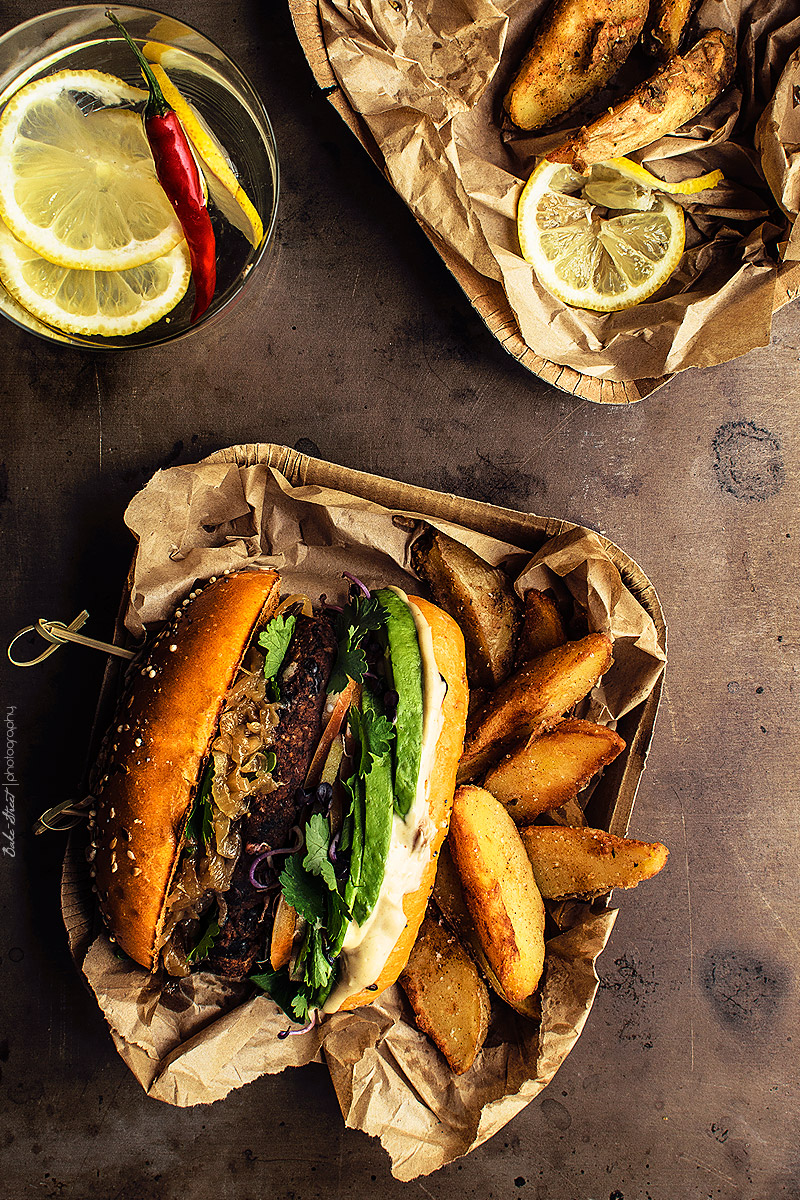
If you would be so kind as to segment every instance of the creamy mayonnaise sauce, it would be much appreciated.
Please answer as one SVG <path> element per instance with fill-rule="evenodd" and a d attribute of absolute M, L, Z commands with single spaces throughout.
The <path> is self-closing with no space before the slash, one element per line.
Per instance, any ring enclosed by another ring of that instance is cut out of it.
<path fill-rule="evenodd" d="M 420 771 L 414 800 L 405 819 L 394 813 L 392 831 L 383 884 L 376 905 L 363 925 L 351 922 L 346 935 L 339 963 L 339 980 L 324 1006 L 324 1013 L 335 1013 L 347 998 L 373 983 L 379 975 L 407 923 L 402 904 L 405 896 L 419 889 L 425 869 L 431 858 L 431 843 L 435 834 L 435 826 L 430 816 L 428 801 L 431 778 L 436 759 L 436 747 L 444 720 L 443 705 L 447 689 L 436 664 L 431 629 L 420 609 L 398 588 L 392 588 L 408 604 L 415 621 L 423 670 L 423 721 Z"/>

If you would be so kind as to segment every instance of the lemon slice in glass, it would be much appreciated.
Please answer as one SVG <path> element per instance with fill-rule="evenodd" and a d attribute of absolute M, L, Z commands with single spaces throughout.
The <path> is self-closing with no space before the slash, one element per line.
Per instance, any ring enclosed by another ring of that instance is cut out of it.
<path fill-rule="evenodd" d="M 121 337 L 138 332 L 170 313 L 186 292 L 191 272 L 189 253 L 185 242 L 181 242 L 166 254 L 150 262 L 120 271 L 73 270 L 48 261 L 16 239 L 8 228 L 0 221 L 0 281 L 13 298 L 36 318 L 62 332 L 88 336 Z"/>
<path fill-rule="evenodd" d="M 566 166 L 543 160 L 532 174 L 521 194 L 517 215 L 518 236 L 523 257 L 532 265 L 539 280 L 555 297 L 570 305 L 607 313 L 632 307 L 655 293 L 675 270 L 682 256 L 686 237 L 683 210 L 667 197 L 635 182 L 633 188 L 619 190 L 620 180 L 613 177 L 608 164 L 598 164 L 585 176 Z M 590 199 L 593 184 L 601 186 L 602 208 Z"/>
<path fill-rule="evenodd" d="M 147 94 L 110 75 L 89 71 L 64 71 L 33 81 L 15 94 L 0 116 L 0 214 L 17 238 L 43 257 L 66 268 L 116 271 L 145 264 L 171 251 L 183 238 L 181 226 L 157 179 L 141 116 L 130 107 L 146 99 Z"/>
<path fill-rule="evenodd" d="M 246 233 L 253 245 L 257 247 L 263 238 L 263 223 L 255 207 L 242 186 L 227 154 L 217 138 L 201 115 L 183 95 L 172 81 L 160 61 L 169 56 L 171 48 L 154 42 L 148 42 L 144 47 L 144 54 L 150 61 L 153 72 L 161 88 L 165 99 L 177 114 L 185 132 L 203 163 L 214 175 L 233 199 L 247 220 Z"/>

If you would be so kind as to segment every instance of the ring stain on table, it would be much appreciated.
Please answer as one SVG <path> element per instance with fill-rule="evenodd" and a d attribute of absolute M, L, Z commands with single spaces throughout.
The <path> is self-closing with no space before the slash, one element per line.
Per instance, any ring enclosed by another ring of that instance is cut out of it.
<path fill-rule="evenodd" d="M 727 422 L 718 428 L 712 443 L 714 472 L 721 489 L 737 499 L 747 501 L 763 501 L 779 492 L 785 482 L 785 465 L 780 441 L 769 431 L 759 427 L 752 421 Z"/>
<path fill-rule="evenodd" d="M 791 975 L 783 963 L 773 961 L 766 962 L 745 949 L 723 945 L 710 950 L 705 957 L 702 978 L 708 996 L 722 1023 L 739 1032 L 753 1032 L 770 1024 L 780 1004 L 788 995 Z"/>

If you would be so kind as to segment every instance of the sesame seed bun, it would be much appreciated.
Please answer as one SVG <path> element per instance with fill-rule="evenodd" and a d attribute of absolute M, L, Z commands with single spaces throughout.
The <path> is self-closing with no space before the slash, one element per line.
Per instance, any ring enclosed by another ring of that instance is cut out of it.
<path fill-rule="evenodd" d="M 235 678 L 255 628 L 274 613 L 279 597 L 279 576 L 273 571 L 248 571 L 224 575 L 199 587 L 179 607 L 144 657 L 133 662 L 128 684 L 92 785 L 97 807 L 92 849 L 100 910 L 121 948 L 138 963 L 151 970 L 156 966 L 158 940 L 165 917 L 166 898 L 177 866 L 186 824 L 217 727 L 224 699 Z"/>

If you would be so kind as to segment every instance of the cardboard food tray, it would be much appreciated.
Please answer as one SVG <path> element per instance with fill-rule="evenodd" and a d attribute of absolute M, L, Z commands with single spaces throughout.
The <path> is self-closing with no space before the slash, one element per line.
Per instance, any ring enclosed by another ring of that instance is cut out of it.
<path fill-rule="evenodd" d="M 570 394 L 596 403 L 613 404 L 633 403 L 643 399 L 672 378 L 671 374 L 622 382 L 590 376 L 572 368 L 550 361 L 534 352 L 524 339 L 502 286 L 478 272 L 468 261 L 443 242 L 422 221 L 417 222 L 493 336 L 523 367 L 552 385 Z M 315 80 L 329 101 L 385 176 L 385 164 L 381 151 L 363 118 L 352 106 L 337 80 L 328 57 L 322 31 L 317 0 L 288 0 L 291 15 L 298 38 Z M 773 312 L 800 295 L 800 263 L 788 261 L 780 264 L 776 273 Z"/>
<path fill-rule="evenodd" d="M 569 522 L 523 513 L 428 490 L 317 460 L 280 445 L 248 445 L 229 448 L 213 455 L 203 463 L 250 467 L 262 464 L 275 469 L 291 486 L 324 489 L 429 519 L 451 523 L 534 553 L 546 542 L 562 534 L 591 532 Z M 176 1047 L 153 1067 L 132 1032 L 121 1029 L 109 1015 L 109 1004 L 116 1004 L 128 987 L 123 967 L 106 943 L 104 963 L 105 978 L 115 977 L 100 1000 L 119 1051 L 150 1094 L 168 1102 L 184 1104 L 216 1099 L 248 1079 L 306 1061 L 297 1045 L 306 1039 L 289 1038 L 288 1052 L 297 1052 L 298 1060 L 248 1068 L 240 1078 L 238 1060 L 230 1063 L 231 1082 L 223 1085 L 215 1078 L 216 1095 L 177 1098 L 164 1084 L 158 1072 L 168 1075 L 175 1056 L 189 1059 L 198 1052 L 195 1043 L 205 1035 L 202 1028 L 182 1034 Z M 660 674 L 646 699 L 622 718 L 617 726 L 627 748 L 602 776 L 586 808 L 589 823 L 620 835 L 626 832 L 653 731 L 664 674 Z M 79 830 L 69 842 L 62 879 L 62 910 L 73 956 L 82 971 L 97 946 L 98 927 L 87 864 L 83 854 L 83 833 Z M 595 534 L 629 591 L 653 621 L 660 650 L 666 650 L 666 628 L 657 595 L 640 567 L 612 542 Z M 95 721 L 94 748 L 110 722 L 119 688 L 120 662 L 109 659 Z M 350 1082 L 335 1054 L 337 1029 L 325 1045 L 325 1052 L 347 1123 L 374 1133 L 346 1103 Z M 457 1156 L 451 1149 L 425 1163 L 406 1161 L 389 1147 L 398 1177 L 411 1178 Z M 501 1117 L 491 1103 L 483 1109 L 487 1117 L 476 1132 L 473 1146 L 490 1135 L 514 1114 L 509 1107 Z M 132 568 L 118 618 L 115 640 L 118 644 L 131 642 L 122 620 L 131 594 Z M 260 997 L 258 1011 L 247 1016 L 255 1028 L 258 1019 L 263 1027 L 269 1002 Z M 235 1040 L 235 1010 L 220 1018 L 226 1035 Z M 223 1074 L 226 1061 L 223 1055 L 216 1069 Z M 591 908 L 599 914 L 604 908 L 602 901 Z M 590 979 L 587 1014 L 593 992 Z M 458 1152 L 463 1153 L 471 1147 L 467 1143 Z"/>

